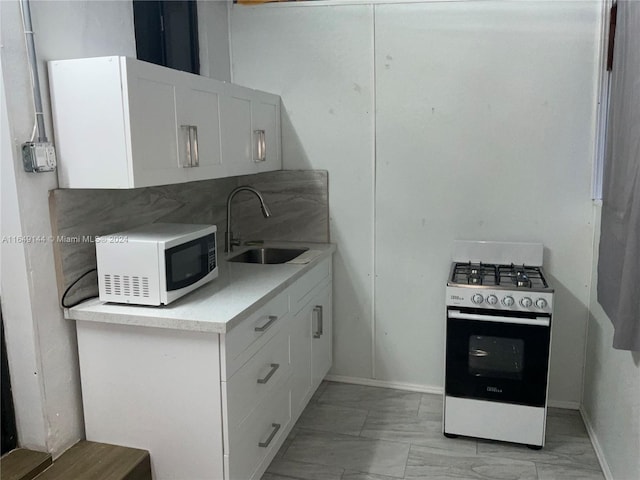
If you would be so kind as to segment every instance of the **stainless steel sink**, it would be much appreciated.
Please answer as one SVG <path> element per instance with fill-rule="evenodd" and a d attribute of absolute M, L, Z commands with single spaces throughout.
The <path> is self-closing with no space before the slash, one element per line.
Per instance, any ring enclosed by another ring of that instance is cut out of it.
<path fill-rule="evenodd" d="M 284 263 L 295 258 L 308 249 L 304 248 L 289 249 L 287 248 L 253 248 L 245 251 L 235 256 L 228 259 L 229 262 L 235 262 L 261 264 L 279 264 Z"/>

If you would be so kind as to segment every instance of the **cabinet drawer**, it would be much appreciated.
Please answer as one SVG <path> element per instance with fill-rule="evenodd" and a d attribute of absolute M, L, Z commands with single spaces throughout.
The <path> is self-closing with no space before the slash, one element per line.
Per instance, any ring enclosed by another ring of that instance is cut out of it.
<path fill-rule="evenodd" d="M 253 314 L 233 328 L 222 338 L 223 364 L 222 379 L 226 381 L 229 378 L 271 338 L 281 329 L 289 309 L 289 298 L 287 293 L 283 292 Z"/>
<path fill-rule="evenodd" d="M 229 438 L 230 447 L 227 458 L 229 467 L 227 480 L 245 480 L 252 479 L 257 469 L 268 455 L 279 448 L 289 429 L 289 424 L 291 420 L 290 409 L 290 396 L 289 381 L 282 388 L 274 389 L 270 394 L 249 416 L 240 426 L 229 430 Z"/>
<path fill-rule="evenodd" d="M 224 396 L 227 403 L 228 426 L 232 428 L 241 423 L 254 407 L 267 397 L 268 393 L 288 378 L 291 372 L 289 345 L 289 336 L 286 330 L 281 330 L 272 338 L 227 381 L 222 383 Z"/>
<path fill-rule="evenodd" d="M 311 297 L 313 293 L 314 288 L 321 283 L 331 275 L 332 259 L 329 257 L 316 266 L 310 271 L 300 278 L 297 282 L 293 284 L 289 290 L 291 303 L 291 311 L 295 313 L 299 312 L 306 304 Z"/>

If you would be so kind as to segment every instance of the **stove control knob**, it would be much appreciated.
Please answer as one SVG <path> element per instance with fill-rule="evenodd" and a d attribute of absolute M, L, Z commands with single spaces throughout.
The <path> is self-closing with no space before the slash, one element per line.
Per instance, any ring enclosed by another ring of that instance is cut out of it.
<path fill-rule="evenodd" d="M 486 302 L 490 305 L 494 305 L 498 302 L 498 298 L 494 295 L 490 295 L 486 298 Z"/>
<path fill-rule="evenodd" d="M 514 304 L 514 300 L 512 296 L 506 296 L 502 299 L 502 303 L 503 305 L 508 307 L 513 305 Z"/>
<path fill-rule="evenodd" d="M 480 294 L 474 294 L 471 299 L 473 303 L 477 304 L 481 304 L 483 301 L 484 300 L 482 295 Z"/>
<path fill-rule="evenodd" d="M 523 297 L 520 301 L 521 306 L 526 308 L 531 307 L 532 303 L 533 303 L 530 297 Z"/>
<path fill-rule="evenodd" d="M 544 298 L 540 298 L 536 300 L 535 304 L 538 308 L 542 309 L 546 308 L 548 304 L 546 300 Z"/>

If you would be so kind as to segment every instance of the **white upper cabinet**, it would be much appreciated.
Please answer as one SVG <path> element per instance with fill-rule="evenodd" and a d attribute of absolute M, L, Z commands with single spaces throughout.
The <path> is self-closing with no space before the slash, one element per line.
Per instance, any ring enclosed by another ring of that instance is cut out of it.
<path fill-rule="evenodd" d="M 134 188 L 209 179 L 281 169 L 280 124 L 280 97 L 274 95 L 124 57 L 102 57 L 88 59 L 53 61 L 48 64 L 56 141 L 59 155 L 58 175 L 61 188 Z"/>
<path fill-rule="evenodd" d="M 247 89 L 233 85 L 229 85 L 229 94 L 222 100 L 220 110 L 223 121 L 221 129 L 222 137 L 222 157 L 231 160 L 227 167 L 236 175 L 276 170 L 281 169 L 281 138 L 280 115 L 280 100 L 278 96 L 253 90 L 251 96 L 247 96 Z"/>

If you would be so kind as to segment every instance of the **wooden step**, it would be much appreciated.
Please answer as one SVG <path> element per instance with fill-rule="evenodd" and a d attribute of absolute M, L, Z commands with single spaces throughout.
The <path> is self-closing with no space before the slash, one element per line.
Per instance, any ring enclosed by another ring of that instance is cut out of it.
<path fill-rule="evenodd" d="M 68 450 L 52 464 L 53 465 L 36 477 L 36 480 L 152 480 L 149 453 L 143 450 L 87 441 L 80 441 Z"/>
<path fill-rule="evenodd" d="M 52 464 L 51 455 L 46 453 L 21 448 L 10 451 L 0 459 L 0 478 L 3 480 L 31 480 Z"/>

